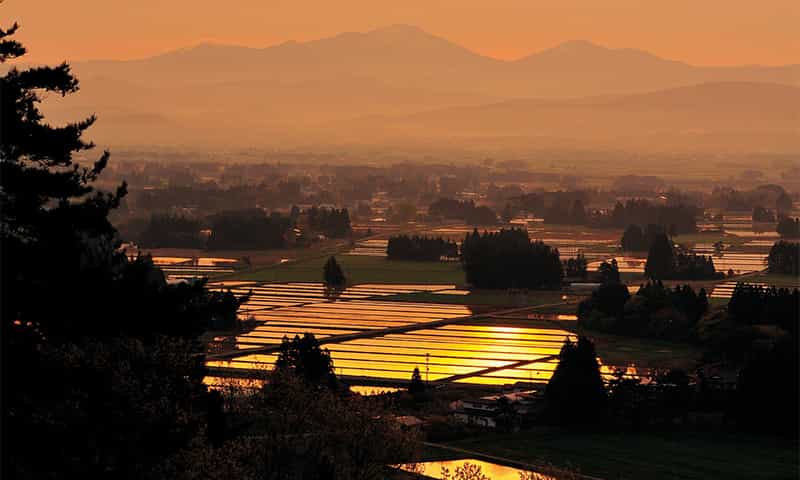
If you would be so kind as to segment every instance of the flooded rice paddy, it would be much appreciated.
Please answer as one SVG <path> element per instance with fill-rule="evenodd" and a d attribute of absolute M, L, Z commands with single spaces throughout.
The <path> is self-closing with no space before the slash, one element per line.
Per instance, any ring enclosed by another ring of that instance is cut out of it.
<path fill-rule="evenodd" d="M 646 261 L 646 253 L 622 253 L 619 242 L 623 232 L 619 229 L 599 229 L 545 224 L 539 219 L 513 219 L 510 227 L 525 228 L 531 239 L 542 241 L 558 249 L 562 259 L 571 258 L 581 254 L 587 258 L 590 270 L 596 270 L 602 262 L 616 259 L 622 273 L 643 274 Z M 717 270 L 726 272 L 732 269 L 737 275 L 764 270 L 767 253 L 778 236 L 773 225 L 753 224 L 749 215 L 731 215 L 722 223 L 699 223 L 698 228 L 712 237 L 729 238 L 723 251 L 716 251 L 712 242 L 696 242 L 690 238 L 687 245 L 694 253 L 712 256 Z M 420 232 L 421 235 L 440 236 L 459 242 L 476 228 L 480 231 L 497 231 L 510 226 L 489 226 L 448 225 Z M 385 257 L 387 240 L 369 239 L 357 243 L 346 255 Z M 677 241 L 684 243 L 680 237 L 676 237 Z"/>
<path fill-rule="evenodd" d="M 280 284 L 215 284 L 217 288 L 229 289 L 238 295 L 252 292 L 249 301 L 241 307 L 240 316 L 257 322 L 252 330 L 234 336 L 216 337 L 207 364 L 218 378 L 229 374 L 261 377 L 272 368 L 277 357 L 276 348 L 283 338 L 310 332 L 323 341 L 333 360 L 336 374 L 354 384 L 399 387 L 408 382 L 414 369 L 418 367 L 424 380 L 431 382 L 495 386 L 513 385 L 519 383 L 544 384 L 550 379 L 557 364 L 557 356 L 565 339 L 576 340 L 576 335 L 569 330 L 575 323 L 576 315 L 528 312 L 512 309 L 506 317 L 503 311 L 475 311 L 468 306 L 417 302 L 385 301 L 382 297 L 399 293 L 453 291 L 454 285 L 397 285 L 363 284 L 348 288 L 333 295 L 318 283 L 284 283 Z M 609 380 L 616 368 L 603 365 L 603 375 Z M 208 380 L 215 386 L 221 382 Z"/>
<path fill-rule="evenodd" d="M 270 370 L 276 358 L 275 348 L 284 338 L 309 332 L 324 340 L 334 362 L 337 374 L 355 380 L 407 382 L 414 368 L 419 368 L 424 379 L 433 382 L 457 381 L 461 383 L 501 385 L 519 382 L 546 382 L 555 367 L 554 359 L 566 338 L 576 339 L 574 335 L 566 329 L 499 325 L 498 319 L 488 323 L 467 306 L 416 302 L 398 302 L 381 300 L 382 296 L 404 293 L 454 290 L 454 285 L 377 285 L 363 284 L 348 288 L 333 295 L 319 284 L 309 283 L 217 285 L 240 295 L 251 293 L 250 300 L 241 307 L 240 317 L 256 320 L 257 326 L 250 331 L 231 337 L 219 337 L 214 352 L 226 351 L 225 358 L 209 357 L 208 366 L 220 369 Z M 545 318 L 534 315 L 532 319 L 541 320 Z M 517 323 L 528 316 L 515 318 Z M 248 349 L 260 349 L 249 354 Z M 566 314 L 566 320 L 575 318 Z"/>
<path fill-rule="evenodd" d="M 169 280 L 176 280 L 189 279 L 203 277 L 211 277 L 217 275 L 233 273 L 236 271 L 236 266 L 240 263 L 240 259 L 230 258 L 206 257 L 183 257 L 161 256 L 153 256 L 152 260 L 154 264 L 159 266 Z"/>

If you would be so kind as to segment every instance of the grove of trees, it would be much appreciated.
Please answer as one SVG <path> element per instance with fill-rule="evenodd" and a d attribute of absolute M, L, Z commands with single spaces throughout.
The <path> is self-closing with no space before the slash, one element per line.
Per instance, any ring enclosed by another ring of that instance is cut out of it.
<path fill-rule="evenodd" d="M 220 250 L 224 249 L 237 250 L 262 250 L 283 248 L 286 244 L 294 223 L 289 217 L 275 213 L 268 216 L 262 209 L 249 209 L 245 210 L 220 212 L 210 217 L 211 234 L 208 239 L 206 247 L 210 250 Z"/>
<path fill-rule="evenodd" d="M 421 236 L 397 235 L 389 238 L 387 246 L 387 257 L 391 260 L 434 261 L 438 261 L 444 258 L 458 258 L 458 247 L 456 242 L 441 238 L 437 238 Z"/>
<path fill-rule="evenodd" d="M 685 280 L 701 280 L 722 278 L 724 274 L 716 271 L 712 256 L 697 255 L 691 252 L 686 252 L 674 246 L 670 238 L 664 232 L 655 236 L 649 248 L 645 270 L 647 277 L 654 280 L 680 279 Z"/>
<path fill-rule="evenodd" d="M 518 229 L 502 229 L 497 232 L 485 232 L 481 234 L 476 230 L 466 236 L 462 244 L 462 260 L 468 283 L 476 288 L 495 289 L 517 288 L 534 289 L 553 289 L 560 288 L 563 276 L 562 266 L 557 249 L 552 248 L 540 241 L 531 241 L 526 231 Z"/>
<path fill-rule="evenodd" d="M 646 200 L 633 199 L 623 203 L 617 202 L 607 222 L 612 226 L 620 228 L 626 228 L 632 224 L 641 226 L 652 224 L 660 225 L 671 235 L 677 235 L 697 232 L 696 218 L 701 212 L 697 207 L 686 205 L 656 205 Z"/>
<path fill-rule="evenodd" d="M 470 225 L 494 225 L 497 221 L 497 214 L 486 206 L 476 206 L 473 201 L 463 201 L 445 198 L 440 198 L 430 205 L 428 211 L 430 216 L 452 219 L 462 220 Z"/>
<path fill-rule="evenodd" d="M 658 235 L 666 233 L 661 225 L 653 224 L 648 224 L 644 229 L 637 224 L 631 224 L 626 228 L 620 242 L 621 246 L 624 251 L 644 252 L 648 251 L 653 242 Z"/>
<path fill-rule="evenodd" d="M 339 209 L 319 208 L 314 206 L 306 211 L 309 228 L 314 231 L 321 233 L 330 238 L 343 238 L 348 236 L 352 233 L 349 213 L 346 208 Z"/>
<path fill-rule="evenodd" d="M 582 327 L 593 330 L 624 335 L 679 340 L 691 339 L 694 335 L 694 329 L 700 319 L 708 311 L 708 299 L 704 288 L 696 293 L 689 285 L 677 286 L 673 289 L 668 288 L 659 282 L 650 282 L 642 287 L 631 297 L 626 286 L 619 284 L 604 284 L 593 292 L 591 297 L 580 304 L 578 311 L 578 322 Z"/>
<path fill-rule="evenodd" d="M 769 272 L 792 275 L 796 276 L 800 275 L 800 243 L 796 242 L 790 242 L 781 240 L 775 243 L 771 248 L 767 259 L 767 263 Z"/>
<path fill-rule="evenodd" d="M 184 216 L 171 214 L 155 214 L 150 217 L 145 229 L 138 238 L 139 245 L 146 248 L 205 248 L 205 240 L 200 236 L 201 224 L 198 220 Z"/>

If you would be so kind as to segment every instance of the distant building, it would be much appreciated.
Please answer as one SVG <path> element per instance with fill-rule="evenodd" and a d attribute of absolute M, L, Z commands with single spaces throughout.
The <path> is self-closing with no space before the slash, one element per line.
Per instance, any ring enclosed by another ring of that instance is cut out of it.
<path fill-rule="evenodd" d="M 526 415 L 532 412 L 540 402 L 541 398 L 540 392 L 533 390 L 487 396 L 456 402 L 452 416 L 457 421 L 461 423 L 488 428 L 497 428 L 499 419 L 503 415 L 508 415 L 518 418 Z"/>

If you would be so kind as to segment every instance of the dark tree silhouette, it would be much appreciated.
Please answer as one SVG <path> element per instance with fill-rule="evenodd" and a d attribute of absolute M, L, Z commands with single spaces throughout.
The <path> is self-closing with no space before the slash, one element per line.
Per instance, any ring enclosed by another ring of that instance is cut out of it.
<path fill-rule="evenodd" d="M 754 207 L 752 214 L 752 222 L 774 222 L 776 218 L 774 212 L 771 211 L 760 205 Z"/>
<path fill-rule="evenodd" d="M 598 423 L 604 419 L 607 399 L 598 361 L 593 343 L 585 337 L 580 336 L 576 344 L 566 339 L 559 355 L 559 363 L 545 390 L 546 407 L 545 414 L 545 419 L 551 422 L 564 425 L 582 425 Z"/>
<path fill-rule="evenodd" d="M 346 284 L 346 278 L 342 269 L 336 260 L 335 257 L 331 256 L 324 265 L 323 272 L 323 279 L 326 286 L 335 288 L 342 287 Z"/>
<path fill-rule="evenodd" d="M 387 246 L 387 257 L 391 260 L 434 261 L 438 261 L 444 258 L 458 258 L 458 247 L 455 242 L 441 238 L 433 238 L 417 236 L 399 235 L 389 238 Z"/>
<path fill-rule="evenodd" d="M 771 273 L 779 273 L 793 275 L 800 275 L 800 243 L 796 242 L 778 241 L 771 248 L 767 260 L 768 268 Z"/>
<path fill-rule="evenodd" d="M 614 258 L 609 262 L 603 261 L 598 268 L 598 271 L 601 277 L 604 284 L 615 283 L 620 283 L 621 279 L 617 260 Z"/>
<path fill-rule="evenodd" d="M 468 225 L 494 225 L 497 221 L 497 215 L 489 207 L 483 206 L 476 206 L 473 201 L 461 201 L 453 199 L 441 198 L 430 205 L 428 211 L 430 216 L 452 219 L 457 219 L 465 221 Z"/>
<path fill-rule="evenodd" d="M 585 279 L 587 276 L 587 267 L 588 263 L 585 256 L 581 253 L 580 253 L 574 258 L 569 258 L 563 261 L 562 260 L 564 275 L 567 277 Z"/>
<path fill-rule="evenodd" d="M 206 246 L 200 236 L 201 225 L 198 220 L 176 215 L 164 214 L 153 214 L 145 229 L 138 238 L 134 239 L 143 247 L 150 248 L 202 248 Z"/>
<path fill-rule="evenodd" d="M 664 231 L 669 231 L 673 235 L 697 232 L 696 218 L 700 212 L 699 208 L 688 205 L 655 205 L 646 200 L 633 199 L 623 203 L 617 202 L 608 219 L 603 219 L 602 224 L 622 228 L 626 228 L 632 224 L 643 226 L 652 224 L 657 225 Z"/>
<path fill-rule="evenodd" d="M 649 246 L 646 241 L 643 230 L 638 225 L 632 224 L 626 228 L 620 243 L 624 251 L 646 251 Z"/>
<path fill-rule="evenodd" d="M 199 435 L 206 401 L 202 348 L 195 338 L 214 322 L 234 320 L 238 302 L 229 294 L 207 292 L 202 283 L 170 285 L 147 257 L 131 261 L 119 250 L 120 242 L 107 216 L 127 192 L 124 183 L 113 193 L 98 192 L 93 185 L 109 161 L 108 151 L 87 166 L 74 162 L 74 154 L 87 154 L 93 145 L 81 136 L 95 121 L 94 117 L 57 127 L 45 122 L 38 105 L 47 94 L 67 95 L 77 91 L 78 83 L 65 63 L 57 67 L 11 68 L 0 80 L 0 202 L 2 206 L 0 233 L 2 260 L 2 333 L 3 469 L 9 478 L 57 478 L 68 472 L 71 476 L 117 478 L 148 477 L 147 473 Z M 25 49 L 10 37 L 18 28 L 0 30 L 0 63 L 23 56 Z"/>
<path fill-rule="evenodd" d="M 331 238 L 343 238 L 349 236 L 352 232 L 350 218 L 347 208 L 337 209 L 320 208 L 313 206 L 306 212 L 309 226 L 314 231 L 319 232 Z"/>
<path fill-rule="evenodd" d="M 311 384 L 328 386 L 334 388 L 336 387 L 336 379 L 334 371 L 334 365 L 328 350 L 321 348 L 319 342 L 312 333 L 305 333 L 303 337 L 296 335 L 291 341 L 287 337 L 283 338 L 275 365 L 275 370 L 281 373 L 289 372 Z"/>
<path fill-rule="evenodd" d="M 789 238 L 791 239 L 800 238 L 800 218 L 782 217 L 779 221 L 776 227 L 776 232 L 783 238 Z"/>
<path fill-rule="evenodd" d="M 425 384 L 422 379 L 419 368 L 415 367 L 412 373 L 411 380 L 409 385 L 408 390 L 412 395 L 417 395 L 425 392 Z"/>
<path fill-rule="evenodd" d="M 229 249 L 252 250 L 283 248 L 286 244 L 287 238 L 292 228 L 292 220 L 275 212 L 268 216 L 260 209 L 246 209 L 248 210 L 224 211 L 211 216 L 209 220 L 212 232 L 208 240 L 208 248 L 212 250 Z"/>
<path fill-rule="evenodd" d="M 495 233 L 487 232 L 480 234 L 476 230 L 471 234 L 467 234 L 462 245 L 462 259 L 467 281 L 476 288 L 498 289 L 509 288 L 548 289 L 559 288 L 562 282 L 563 272 L 558 250 L 539 241 L 531 242 L 526 231 L 517 229 L 508 230 L 503 229 Z"/>
<path fill-rule="evenodd" d="M 665 279 L 671 276 L 673 269 L 674 256 L 672 242 L 666 234 L 661 234 L 656 236 L 649 248 L 647 260 L 645 268 L 645 272 L 648 277 L 652 279 Z"/>

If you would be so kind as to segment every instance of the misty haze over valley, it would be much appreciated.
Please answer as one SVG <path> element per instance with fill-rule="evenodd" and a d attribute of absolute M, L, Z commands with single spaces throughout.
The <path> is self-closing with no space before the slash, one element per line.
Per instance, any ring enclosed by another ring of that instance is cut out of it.
<path fill-rule="evenodd" d="M 312 147 L 316 145 L 399 145 L 479 147 L 500 143 L 507 147 L 613 149 L 660 151 L 697 151 L 794 153 L 800 150 L 800 65 L 770 66 L 703 67 L 661 58 L 637 49 L 611 49 L 583 40 L 570 41 L 510 62 L 478 54 L 414 26 L 396 25 L 361 33 L 346 33 L 305 43 L 289 42 L 262 49 L 218 44 L 202 44 L 139 60 L 73 62 L 73 70 L 81 81 L 81 92 L 66 99 L 51 97 L 44 107 L 53 122 L 66 122 L 95 112 L 101 120 L 91 133 L 98 144 L 123 146 L 144 145 L 183 146 Z"/>

